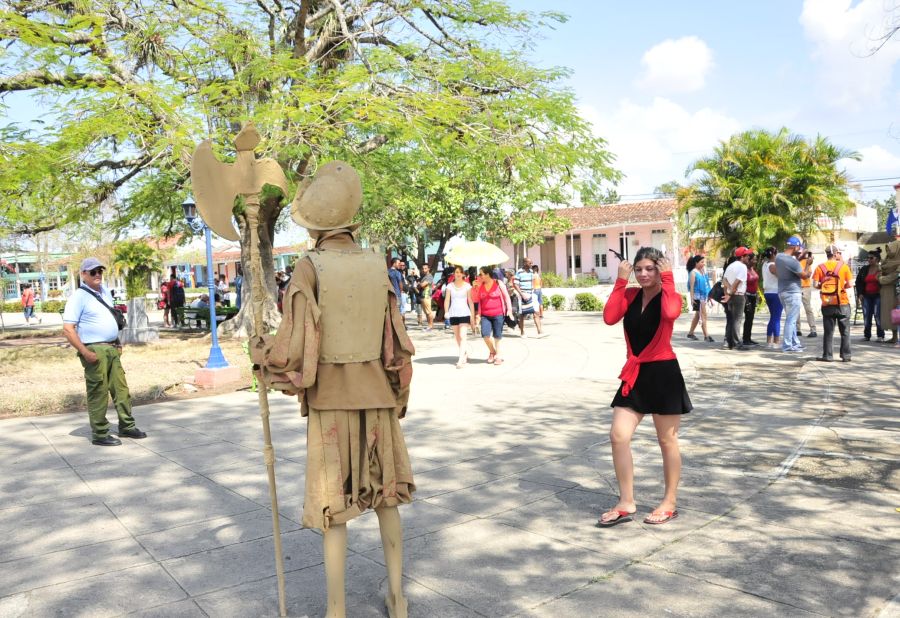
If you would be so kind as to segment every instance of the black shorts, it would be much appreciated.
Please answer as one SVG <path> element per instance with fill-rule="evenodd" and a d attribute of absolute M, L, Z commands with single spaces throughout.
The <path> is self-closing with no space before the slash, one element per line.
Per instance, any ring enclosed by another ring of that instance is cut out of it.
<path fill-rule="evenodd" d="M 469 315 L 464 317 L 450 317 L 449 320 L 451 326 L 455 325 L 466 324 L 471 324 L 471 319 Z"/>
<path fill-rule="evenodd" d="M 692 310 L 695 312 L 699 312 L 700 310 L 701 305 L 701 301 L 698 299 L 694 299 L 692 302 Z"/>

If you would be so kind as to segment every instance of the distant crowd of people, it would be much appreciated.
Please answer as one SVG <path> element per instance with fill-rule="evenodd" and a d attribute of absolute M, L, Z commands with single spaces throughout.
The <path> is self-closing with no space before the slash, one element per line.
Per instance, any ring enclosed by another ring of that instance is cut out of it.
<path fill-rule="evenodd" d="M 457 367 L 462 368 L 468 363 L 469 355 L 466 331 L 479 332 L 486 346 L 488 364 L 500 365 L 504 362 L 499 350 L 505 327 L 518 330 L 520 336 L 526 337 L 525 325 L 528 320 L 532 321 L 539 337 L 543 335 L 542 286 L 539 267 L 526 257 L 519 270 L 502 269 L 498 266 L 465 267 L 458 265 L 448 265 L 436 280 L 427 263 L 422 265 L 421 273 L 414 268 L 407 268 L 407 264 L 400 258 L 393 258 L 388 272 L 402 315 L 415 314 L 417 323 L 425 332 L 433 330 L 435 321 L 444 323 L 444 328 L 453 332 L 457 348 Z"/>
<path fill-rule="evenodd" d="M 756 251 L 746 247 L 736 247 L 726 262 L 721 282 L 713 286 L 706 270 L 706 258 L 699 254 L 688 259 L 688 290 L 694 314 L 687 335 L 688 339 L 697 340 L 696 330 L 699 325 L 705 341 L 714 342 L 708 331 L 707 312 L 714 301 L 724 305 L 726 320 L 724 349 L 743 351 L 760 344 L 752 338 L 755 314 L 762 298 L 770 314 L 766 326 L 766 346 L 787 353 L 804 352 L 802 321 L 807 325 L 806 339 L 818 337 L 816 314 L 813 304 L 813 289 L 818 291 L 823 329 L 822 353 L 816 360 L 827 362 L 834 360 L 833 340 L 836 329 L 840 336 L 839 358 L 845 362 L 851 362 L 850 321 L 854 315 L 849 291 L 854 292 L 864 320 L 864 341 L 871 341 L 874 321 L 877 340 L 885 343 L 888 329 L 892 336 L 886 343 L 898 344 L 898 327 L 890 313 L 900 308 L 900 256 L 895 242 L 888 246 L 890 258 L 883 261 L 881 248 L 867 252 L 866 261 L 854 276 L 850 264 L 844 260 L 842 248 L 834 243 L 824 248 L 826 260 L 818 265 L 800 236 L 790 236 L 782 252 L 771 246 L 764 250 L 759 265 Z"/>

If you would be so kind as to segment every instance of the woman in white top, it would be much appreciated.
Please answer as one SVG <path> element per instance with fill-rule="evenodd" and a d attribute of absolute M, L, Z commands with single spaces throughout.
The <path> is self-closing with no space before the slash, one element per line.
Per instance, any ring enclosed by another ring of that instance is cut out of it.
<path fill-rule="evenodd" d="M 464 325 L 468 325 L 469 329 L 474 330 L 474 305 L 471 295 L 472 286 L 465 280 L 465 272 L 462 266 L 456 265 L 454 273 L 453 281 L 445 286 L 445 295 L 444 304 L 445 316 L 449 319 L 458 348 L 459 355 L 456 367 L 461 369 L 466 363 L 468 358 L 466 336 L 463 332 Z"/>
<path fill-rule="evenodd" d="M 778 281 L 774 261 L 778 250 L 774 247 L 769 247 L 763 254 L 764 261 L 761 270 L 764 296 L 770 315 L 767 327 L 767 348 L 780 348 L 781 340 L 781 319 L 783 308 L 778 292 Z"/>

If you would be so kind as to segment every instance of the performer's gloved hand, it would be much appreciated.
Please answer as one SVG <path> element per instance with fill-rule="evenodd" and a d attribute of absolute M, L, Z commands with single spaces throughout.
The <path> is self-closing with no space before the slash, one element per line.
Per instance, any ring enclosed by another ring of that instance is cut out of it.
<path fill-rule="evenodd" d="M 253 336 L 249 342 L 249 351 L 251 360 L 254 364 L 263 365 L 266 359 L 266 352 L 269 346 L 269 342 L 270 336 Z"/>

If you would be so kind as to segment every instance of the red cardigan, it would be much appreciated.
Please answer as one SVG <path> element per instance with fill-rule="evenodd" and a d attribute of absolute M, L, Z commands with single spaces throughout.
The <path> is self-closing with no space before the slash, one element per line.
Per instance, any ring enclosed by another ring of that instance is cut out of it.
<path fill-rule="evenodd" d="M 622 394 L 627 396 L 637 379 L 641 363 L 675 359 L 676 356 L 671 346 L 671 340 L 674 322 L 681 315 L 682 297 L 675 290 L 673 273 L 670 271 L 661 273 L 662 286 L 661 313 L 660 324 L 654 337 L 639 355 L 633 355 L 626 331 L 627 360 L 619 376 L 623 383 Z M 636 298 L 640 288 L 627 288 L 627 279 L 617 278 L 614 288 L 604 308 L 603 315 L 606 324 L 612 325 L 623 319 L 631 302 Z"/>

